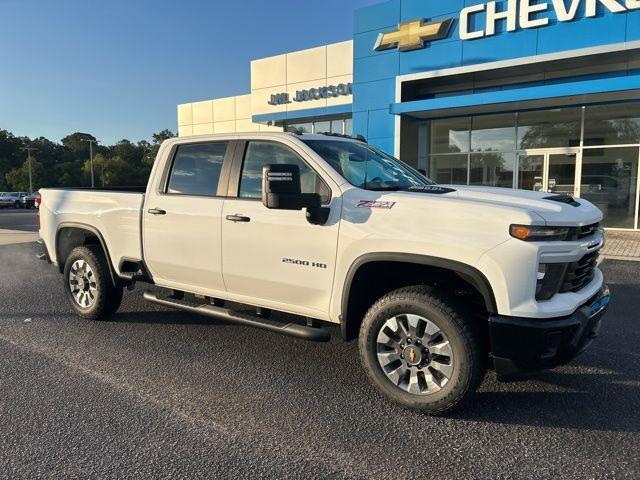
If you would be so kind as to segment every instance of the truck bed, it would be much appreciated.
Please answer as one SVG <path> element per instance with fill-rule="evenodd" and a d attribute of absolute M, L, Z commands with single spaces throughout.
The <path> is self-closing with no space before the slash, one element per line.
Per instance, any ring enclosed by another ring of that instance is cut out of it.
<path fill-rule="evenodd" d="M 108 248 L 112 263 L 118 271 L 121 259 L 142 260 L 141 223 L 141 212 L 145 196 L 143 187 L 126 187 L 116 189 L 112 188 L 90 189 L 41 189 L 42 201 L 40 208 L 40 235 L 48 247 L 56 244 L 56 233 L 65 226 L 86 227 L 101 235 Z M 49 248 L 49 255 L 53 261 L 57 263 L 56 252 Z"/>

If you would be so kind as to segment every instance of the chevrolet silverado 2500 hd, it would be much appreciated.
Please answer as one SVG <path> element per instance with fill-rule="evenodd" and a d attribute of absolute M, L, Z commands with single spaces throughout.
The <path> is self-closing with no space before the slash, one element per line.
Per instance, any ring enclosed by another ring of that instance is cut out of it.
<path fill-rule="evenodd" d="M 266 133 L 204 136 L 166 140 L 160 149 L 145 190 L 43 189 L 40 213 L 43 256 L 60 268 L 69 302 L 81 317 L 100 321 L 117 311 L 125 288 L 144 281 L 161 288 L 143 295 L 152 302 L 308 340 L 325 341 L 330 337 L 322 322 L 339 324 L 344 340 L 358 339 L 362 363 L 373 384 L 389 399 L 404 406 L 434 413 L 455 408 L 476 390 L 488 366 L 501 375 L 552 367 L 568 362 L 592 343 L 610 298 L 596 261 L 604 241 L 601 212 L 586 200 L 540 192 L 434 184 L 412 168 L 362 141 L 337 136 Z M 281 324 L 269 315 L 273 311 L 295 314 L 300 320 Z M 224 302 L 253 307 L 255 314 L 241 313 Z"/>

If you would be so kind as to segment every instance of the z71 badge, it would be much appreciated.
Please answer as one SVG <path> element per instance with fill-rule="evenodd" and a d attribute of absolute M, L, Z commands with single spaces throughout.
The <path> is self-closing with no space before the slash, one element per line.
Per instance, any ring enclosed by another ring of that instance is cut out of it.
<path fill-rule="evenodd" d="M 369 200 L 362 200 L 357 202 L 356 207 L 359 208 L 366 208 L 387 209 L 392 209 L 396 202 L 383 201 Z"/>

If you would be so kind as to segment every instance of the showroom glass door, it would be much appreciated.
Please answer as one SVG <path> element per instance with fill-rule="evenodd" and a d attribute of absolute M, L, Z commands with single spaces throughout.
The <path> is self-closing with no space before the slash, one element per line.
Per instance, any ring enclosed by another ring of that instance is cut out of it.
<path fill-rule="evenodd" d="M 545 158 L 545 154 L 531 154 L 524 153 L 518 154 L 517 163 L 517 188 L 526 190 L 541 191 L 543 190 L 543 186 Z"/>
<path fill-rule="evenodd" d="M 518 164 L 517 187 L 522 189 L 562 194 L 579 195 L 576 189 L 576 177 L 579 153 L 579 149 L 554 149 L 552 150 L 539 150 L 522 152 L 518 154 Z"/>
<path fill-rule="evenodd" d="M 562 194 L 575 195 L 575 189 L 576 165 L 577 153 L 547 153 L 546 158 L 544 185 L 544 191 Z"/>

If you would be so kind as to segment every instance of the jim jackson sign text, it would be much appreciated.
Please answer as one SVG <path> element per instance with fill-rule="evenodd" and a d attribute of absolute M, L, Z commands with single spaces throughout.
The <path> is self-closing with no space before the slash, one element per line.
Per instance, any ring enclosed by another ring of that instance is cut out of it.
<path fill-rule="evenodd" d="M 313 88 L 306 90 L 298 90 L 293 100 L 295 102 L 303 102 L 330 98 L 344 96 L 352 95 L 352 83 L 342 83 L 337 85 L 330 85 L 325 87 Z M 280 105 L 292 103 L 292 102 L 288 93 L 278 93 L 278 94 L 271 95 L 268 105 Z"/>

